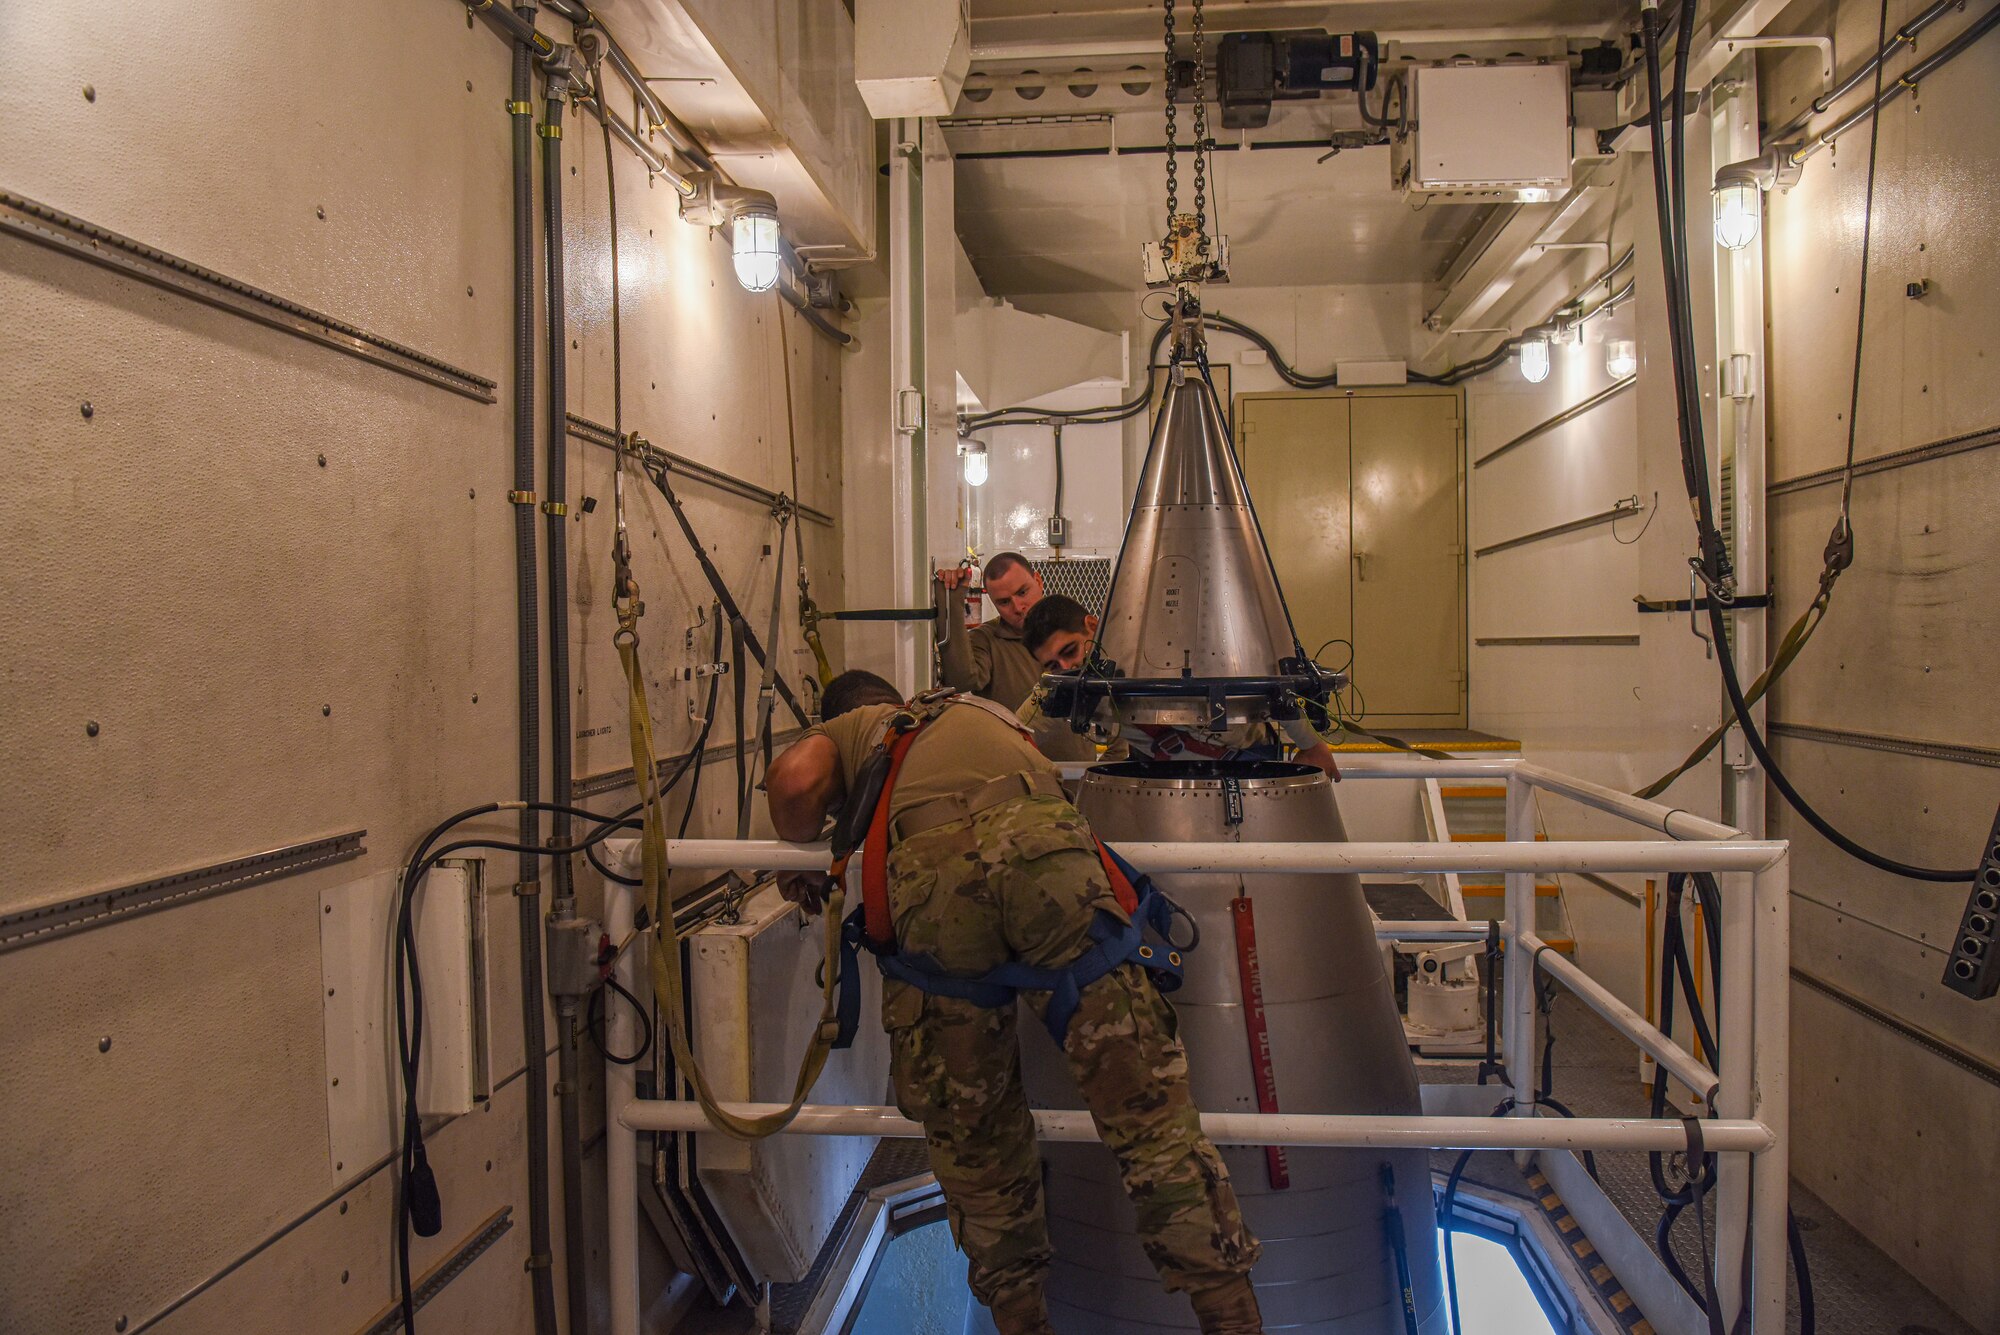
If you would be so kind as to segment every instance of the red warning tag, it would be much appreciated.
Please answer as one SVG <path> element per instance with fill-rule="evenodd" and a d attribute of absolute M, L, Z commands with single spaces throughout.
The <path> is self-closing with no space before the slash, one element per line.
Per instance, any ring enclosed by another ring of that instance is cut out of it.
<path fill-rule="evenodd" d="M 1251 898 L 1239 895 L 1231 904 L 1247 1035 L 1259 1110 L 1268 1115 L 1279 1111 L 1269 1035 L 1261 989 L 1261 979 Z M 1278 1146 L 1265 1146 L 1269 1182 L 1273 1189 L 1286 1189 L 1289 1185 L 1289 1173 L 1285 1148 Z"/>

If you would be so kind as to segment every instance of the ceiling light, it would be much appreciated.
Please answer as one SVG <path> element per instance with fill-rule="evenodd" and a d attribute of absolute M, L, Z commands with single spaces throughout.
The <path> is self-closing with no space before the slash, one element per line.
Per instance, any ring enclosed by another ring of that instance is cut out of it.
<path fill-rule="evenodd" d="M 1615 379 L 1622 380 L 1635 374 L 1638 366 L 1635 341 L 1628 339 L 1616 339 L 1605 342 L 1606 356 L 1605 366 L 1607 374 Z"/>
<path fill-rule="evenodd" d="M 1520 372 L 1529 383 L 1541 383 L 1548 377 L 1550 370 L 1550 345 L 1544 329 L 1538 328 L 1527 333 L 1519 345 Z"/>
<path fill-rule="evenodd" d="M 965 483 L 972 487 L 979 487 L 985 484 L 989 476 L 989 457 L 985 442 L 970 438 L 961 438 L 959 444 L 962 472 Z"/>

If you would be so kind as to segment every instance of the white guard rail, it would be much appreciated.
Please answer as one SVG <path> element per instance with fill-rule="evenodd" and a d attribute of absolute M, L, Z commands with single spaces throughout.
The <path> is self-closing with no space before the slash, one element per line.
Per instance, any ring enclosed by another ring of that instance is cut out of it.
<path fill-rule="evenodd" d="M 1715 1262 L 1726 1330 L 1747 1307 L 1751 1335 L 1782 1335 L 1786 1327 L 1786 1227 L 1788 1200 L 1789 845 L 1755 840 L 1726 826 L 1513 758 L 1372 758 L 1343 764 L 1343 779 L 1504 779 L 1507 789 L 1507 840 L 1489 844 L 1383 843 L 1316 844 L 1120 843 L 1120 852 L 1145 872 L 1504 872 L 1506 909 L 1498 930 L 1513 959 L 1529 958 L 1530 968 L 1509 968 L 1499 1027 L 1514 1106 L 1510 1119 L 1205 1113 L 1203 1126 L 1218 1143 L 1510 1150 L 1523 1152 L 1679 1150 L 1687 1143 L 1680 1122 L 1643 1119 L 1537 1117 L 1534 1077 L 1537 1030 L 1534 972 L 1545 970 L 1706 1102 L 1714 1117 L 1703 1124 L 1704 1143 L 1720 1153 Z M 1537 872 L 1714 872 L 1722 889 L 1721 1072 L 1706 1067 L 1572 962 L 1548 949 L 1533 930 Z M 613 1335 L 638 1335 L 640 1302 L 636 1272 L 638 1132 L 698 1132 L 707 1126 L 696 1103 L 635 1099 L 631 1067 L 607 1066 L 609 1219 Z M 812 870 L 828 866 L 826 848 L 773 841 L 679 840 L 668 843 L 668 865 L 689 870 Z M 1664 840 L 1537 842 L 1528 803 L 1534 789 L 1551 792 L 1668 836 Z M 892 1108 L 809 1105 L 783 1134 L 918 1136 L 922 1131 Z M 1665 1335 L 1704 1330 L 1677 1289 L 1638 1305 Z M 1435 923 L 1380 923 L 1377 934 L 1405 940 L 1478 940 L 1488 929 Z M 1053 1141 L 1095 1138 L 1087 1112 L 1038 1112 L 1038 1134 Z M 632 891 L 608 885 L 607 929 L 622 941 L 634 921 Z M 637 1044 L 630 1007 L 609 1007 L 610 1048 L 629 1051 Z M 645 988 L 642 953 L 634 948 L 617 962 L 624 985 Z M 1638 1252 L 1595 1238 L 1606 1255 Z M 776 1105 L 742 1105 L 736 1111 L 753 1115 Z M 610 841 L 614 857 L 637 841 Z M 1614 1210 L 1595 1215 L 1627 1229 Z"/>

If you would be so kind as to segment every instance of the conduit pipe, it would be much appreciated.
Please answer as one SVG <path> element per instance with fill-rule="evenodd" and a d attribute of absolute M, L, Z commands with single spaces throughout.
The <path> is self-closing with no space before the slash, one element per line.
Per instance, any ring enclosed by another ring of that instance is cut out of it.
<path fill-rule="evenodd" d="M 538 887 L 538 855 L 524 852 L 518 861 L 516 902 L 520 947 L 520 985 L 526 1070 L 526 1114 L 530 1272 L 536 1335 L 555 1335 L 557 1327 L 551 1266 L 535 1261 L 551 1252 L 550 1184 L 548 1179 L 547 1050 L 543 1001 L 541 900 Z M 514 330 L 513 487 L 518 492 L 532 492 L 535 482 L 533 299 L 533 52 L 526 39 L 513 43 L 511 95 Z M 539 799 L 539 615 L 533 510 L 517 504 L 514 509 L 517 592 L 518 761 L 520 797 L 529 804 Z M 540 845 L 538 814 L 522 810 L 518 841 L 529 848 Z M 535 10 L 525 6 L 515 13 L 532 34 Z"/>
<path fill-rule="evenodd" d="M 546 491 L 540 506 L 547 519 L 548 643 L 550 688 L 552 794 L 556 804 L 573 803 L 573 740 L 570 679 L 566 494 L 567 425 L 566 359 L 567 343 L 561 149 L 562 116 L 569 79 L 561 66 L 547 66 L 546 112 L 542 128 L 548 389 L 545 407 Z M 588 1330 L 588 1295 L 583 1211 L 581 1086 L 576 997 L 557 998 L 559 1074 L 558 1087 L 565 1226 L 565 1278 L 571 1331 Z M 552 916 L 562 920 L 574 915 L 573 866 L 567 856 L 551 857 Z M 573 842 L 572 819 L 560 811 L 552 819 L 552 842 L 565 847 Z"/>
<path fill-rule="evenodd" d="M 1517 1118 L 1429 1116 L 1226 1113 L 1202 1113 L 1202 1129 L 1212 1142 L 1223 1145 L 1279 1145 L 1387 1149 L 1506 1150 L 1684 1150 L 1688 1144 L 1685 1125 L 1676 1119 L 1600 1118 Z M 806 1105 L 780 1134 L 921 1138 L 922 1127 L 891 1106 Z M 697 1101 L 636 1100 L 625 1104 L 617 1119 L 635 1131 L 708 1132 L 714 1129 Z M 1703 1121 L 1703 1143 L 1712 1150 L 1755 1154 L 1770 1150 L 1774 1143 L 1770 1129 L 1753 1119 Z M 1035 1111 L 1037 1139 L 1058 1142 L 1094 1142 L 1101 1138 L 1088 1111 Z M 784 1111 L 785 1104 L 727 1103 L 724 1110 L 747 1118 Z"/>

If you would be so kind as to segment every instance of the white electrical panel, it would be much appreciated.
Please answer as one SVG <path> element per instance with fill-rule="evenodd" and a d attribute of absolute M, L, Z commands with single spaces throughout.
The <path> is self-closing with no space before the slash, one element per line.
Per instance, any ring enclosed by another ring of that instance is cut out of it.
<path fill-rule="evenodd" d="M 1568 66 L 1561 63 L 1419 66 L 1410 70 L 1405 91 L 1410 118 L 1409 132 L 1396 140 L 1392 154 L 1393 184 L 1409 193 L 1468 199 L 1545 201 L 1570 185 L 1572 156 Z"/>
<path fill-rule="evenodd" d="M 321 892 L 320 935 L 330 1163 L 339 1181 L 351 1178 L 394 1149 L 401 1094 L 393 990 L 394 935 L 400 876 L 389 870 Z M 481 860 L 450 858 L 431 871 L 417 899 L 414 920 L 424 999 L 424 1035 L 417 1082 L 419 1110 L 425 1116 L 467 1113 L 491 1095 L 489 985 Z"/>

